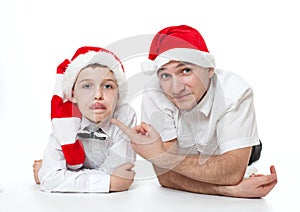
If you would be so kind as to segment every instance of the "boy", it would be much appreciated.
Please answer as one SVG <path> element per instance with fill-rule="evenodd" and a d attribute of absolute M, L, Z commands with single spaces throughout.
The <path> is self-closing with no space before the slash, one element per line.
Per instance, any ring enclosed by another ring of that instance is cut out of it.
<path fill-rule="evenodd" d="M 124 84 L 125 80 L 123 67 L 119 59 L 112 53 L 105 49 L 94 47 L 81 47 L 76 52 L 71 61 L 66 60 L 58 67 L 57 76 L 57 83 L 54 95 L 51 102 L 51 114 L 53 130 L 48 144 L 45 150 L 41 167 L 36 178 L 37 184 L 40 180 L 41 190 L 48 192 L 98 192 L 121 191 L 128 190 L 133 181 L 135 173 L 132 169 L 135 158 L 135 154 L 127 137 L 115 126 L 110 123 L 111 118 L 119 118 L 131 126 L 135 126 L 136 122 L 136 115 L 133 109 L 126 104 L 122 103 L 125 91 Z M 35 165 L 37 169 L 40 162 Z"/>

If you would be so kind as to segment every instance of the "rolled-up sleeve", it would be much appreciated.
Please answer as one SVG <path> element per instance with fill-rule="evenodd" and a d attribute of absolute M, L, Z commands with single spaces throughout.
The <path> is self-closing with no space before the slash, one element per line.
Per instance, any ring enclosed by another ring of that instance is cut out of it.
<path fill-rule="evenodd" d="M 256 120 L 254 107 L 253 100 L 253 93 L 251 88 L 249 88 L 241 95 L 237 102 L 233 103 L 227 110 L 223 117 L 218 121 L 217 131 L 218 141 L 220 141 L 220 154 L 234 149 L 246 147 L 255 145 L 259 144 L 259 140 L 258 136 Z"/>

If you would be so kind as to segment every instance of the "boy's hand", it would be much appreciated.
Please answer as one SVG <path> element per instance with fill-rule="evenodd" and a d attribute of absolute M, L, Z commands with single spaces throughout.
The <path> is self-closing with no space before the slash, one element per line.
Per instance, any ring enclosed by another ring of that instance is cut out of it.
<path fill-rule="evenodd" d="M 38 173 L 40 169 L 42 164 L 42 160 L 41 159 L 39 160 L 35 160 L 33 165 L 33 169 L 34 179 L 36 183 L 36 184 L 40 184 L 40 180 L 38 178 Z"/>
<path fill-rule="evenodd" d="M 136 172 L 131 169 L 134 167 L 134 164 L 128 163 L 125 164 L 115 169 L 111 176 L 110 181 L 110 191 L 124 191 L 129 189 L 134 180 L 135 173 Z"/>

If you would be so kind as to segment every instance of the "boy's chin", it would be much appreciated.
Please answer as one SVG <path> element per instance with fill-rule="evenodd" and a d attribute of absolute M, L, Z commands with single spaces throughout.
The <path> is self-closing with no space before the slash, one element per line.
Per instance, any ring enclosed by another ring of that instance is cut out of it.
<path fill-rule="evenodd" d="M 103 122 L 103 121 L 107 120 L 108 117 L 109 119 L 110 115 L 111 114 L 103 114 L 99 115 L 95 114 L 95 115 L 89 118 L 89 120 L 95 123 Z"/>

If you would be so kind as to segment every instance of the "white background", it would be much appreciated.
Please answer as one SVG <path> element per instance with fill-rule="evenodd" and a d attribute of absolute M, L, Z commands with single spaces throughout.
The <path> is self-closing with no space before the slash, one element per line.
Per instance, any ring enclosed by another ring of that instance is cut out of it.
<path fill-rule="evenodd" d="M 70 58 L 78 47 L 86 45 L 105 47 L 121 39 L 137 35 L 154 34 L 163 28 L 172 25 L 187 24 L 199 30 L 205 39 L 210 52 L 215 56 L 217 67 L 236 72 L 247 80 L 252 86 L 254 90 L 256 113 L 260 137 L 263 142 L 263 155 L 257 166 L 260 173 L 268 173 L 268 168 L 272 163 L 277 167 L 279 181 L 274 190 L 262 200 L 232 200 L 233 205 L 228 204 L 221 206 L 231 211 L 241 209 L 235 206 L 242 203 L 243 209 L 265 209 L 265 211 L 281 211 L 287 207 L 295 209 L 299 208 L 295 194 L 300 189 L 298 173 L 299 124 L 299 65 L 300 34 L 299 27 L 300 14 L 297 0 L 257 0 L 247 1 L 233 0 L 165 1 L 159 0 L 143 1 L 87 0 L 83 1 L 63 0 L 42 1 L 38 0 L 0 0 L 0 116 L 1 120 L 0 175 L 0 211 L 15 211 L 21 198 L 25 198 L 21 204 L 23 209 L 39 210 L 33 206 L 41 200 L 39 195 L 44 195 L 33 182 L 32 167 L 33 160 L 41 158 L 51 130 L 50 119 L 50 101 L 55 81 L 56 66 L 66 58 Z M 163 192 L 157 183 L 139 182 L 142 187 L 134 186 L 138 192 L 150 192 L 151 196 L 160 195 L 169 195 L 169 199 L 153 199 L 154 203 L 148 206 L 149 211 L 157 204 L 166 204 L 166 208 L 182 210 L 179 203 L 172 200 L 172 196 Z M 220 197 L 209 197 L 209 201 L 205 201 L 206 195 L 194 195 L 184 192 L 173 192 L 178 199 L 186 198 L 189 206 L 196 208 L 206 207 L 213 211 L 217 205 Z M 132 63 L 125 64 L 126 73 L 130 76 L 141 71 L 138 63 Z M 76 204 L 77 199 L 98 198 L 94 196 L 76 196 L 65 195 L 67 204 Z M 52 195 L 44 197 L 42 205 L 47 203 L 47 199 L 59 201 Z M 145 198 L 133 192 L 127 193 L 135 198 Z M 110 201 L 107 196 L 100 195 L 106 201 Z M 138 209 L 139 201 L 136 201 L 134 209 Z M 120 196 L 117 202 L 125 201 Z M 229 200 L 221 197 L 220 202 Z M 122 206 L 123 211 L 131 208 Z M 150 190 L 148 184 L 156 188 Z M 94 201 L 89 199 L 90 207 Z M 39 197 L 25 199 L 29 196 Z M 63 199 L 64 195 L 57 197 Z M 63 200 L 58 203 L 64 204 Z"/>

